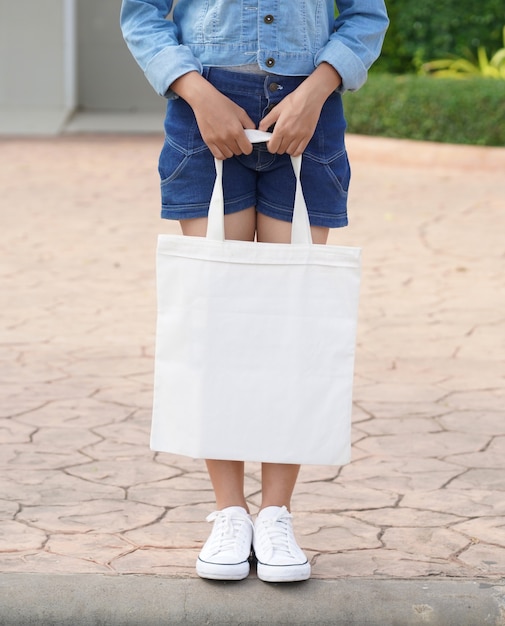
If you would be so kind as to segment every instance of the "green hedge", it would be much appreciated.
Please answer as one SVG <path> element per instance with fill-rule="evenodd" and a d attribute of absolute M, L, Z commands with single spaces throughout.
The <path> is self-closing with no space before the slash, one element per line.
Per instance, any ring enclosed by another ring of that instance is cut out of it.
<path fill-rule="evenodd" d="M 505 0 L 482 0 L 476 5 L 474 1 L 464 0 L 386 0 L 391 22 L 385 40 L 382 55 L 376 66 L 379 71 L 402 74 L 415 71 L 421 63 L 450 55 L 463 56 L 469 50 L 475 51 L 481 44 L 491 53 L 502 47 L 502 29 L 505 24 Z"/>
<path fill-rule="evenodd" d="M 413 75 L 397 76 L 376 73 L 369 76 L 367 84 L 357 92 L 344 94 L 344 101 L 349 133 L 452 143 L 497 146 L 505 146 L 505 81 L 486 78 L 459 79 L 438 79 L 430 77 Z"/>

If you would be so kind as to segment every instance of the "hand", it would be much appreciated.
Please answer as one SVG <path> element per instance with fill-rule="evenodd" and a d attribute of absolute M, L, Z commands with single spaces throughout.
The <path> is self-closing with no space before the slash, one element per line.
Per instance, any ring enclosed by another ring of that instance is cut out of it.
<path fill-rule="evenodd" d="M 171 86 L 172 90 L 187 101 L 192 108 L 201 134 L 204 141 L 215 158 L 223 160 L 235 155 L 252 153 L 252 145 L 244 133 L 245 128 L 255 129 L 255 125 L 244 109 L 222 94 L 197 72 L 190 72 L 177 79 Z"/>
<path fill-rule="evenodd" d="M 286 153 L 292 156 L 297 156 L 303 153 L 313 135 L 324 104 L 329 95 L 340 85 L 341 79 L 336 70 L 327 63 L 322 63 L 301 85 L 274 107 L 261 121 L 259 125 L 260 130 L 267 130 L 275 123 L 272 137 L 266 146 L 271 153 L 282 154 Z"/>
<path fill-rule="evenodd" d="M 286 153 L 295 156 L 302 154 L 313 135 L 321 112 L 321 107 L 306 98 L 302 92 L 298 92 L 299 88 L 287 96 L 268 113 L 261 121 L 259 125 L 259 130 L 267 130 L 275 123 L 271 139 L 267 144 L 268 150 L 272 153 L 282 154 Z"/>

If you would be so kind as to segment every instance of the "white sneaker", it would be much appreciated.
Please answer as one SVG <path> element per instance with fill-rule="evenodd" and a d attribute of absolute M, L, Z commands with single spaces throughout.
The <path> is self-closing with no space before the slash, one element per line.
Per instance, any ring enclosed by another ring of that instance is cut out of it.
<path fill-rule="evenodd" d="M 255 524 L 253 545 L 257 561 L 257 574 L 260 579 L 267 582 L 289 582 L 307 580 L 310 576 L 311 568 L 306 556 L 296 543 L 292 526 L 292 516 L 285 507 L 270 506 L 260 511 Z"/>
<path fill-rule="evenodd" d="M 206 518 L 208 522 L 215 521 L 211 534 L 200 552 L 196 565 L 196 571 L 200 577 L 218 580 L 242 580 L 248 576 L 250 568 L 249 559 L 251 552 L 253 529 L 253 523 L 251 517 L 243 507 L 235 506 L 213 512 Z"/>

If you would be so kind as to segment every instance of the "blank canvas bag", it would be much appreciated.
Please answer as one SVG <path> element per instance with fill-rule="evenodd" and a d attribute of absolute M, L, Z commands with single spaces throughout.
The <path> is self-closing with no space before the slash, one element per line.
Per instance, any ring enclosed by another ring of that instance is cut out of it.
<path fill-rule="evenodd" d="M 216 182 L 209 209 L 207 238 L 160 234 L 157 251 L 157 284 L 158 308 L 151 449 L 201 458 L 299 464 L 344 464 L 350 461 L 351 406 L 360 272 L 360 249 L 312 244 L 307 211 L 299 180 L 301 157 L 291 158 L 297 180 L 291 245 L 224 240 L 224 206 L 222 186 L 222 161 L 216 161 Z M 266 141 L 269 134 L 248 130 L 250 141 Z"/>

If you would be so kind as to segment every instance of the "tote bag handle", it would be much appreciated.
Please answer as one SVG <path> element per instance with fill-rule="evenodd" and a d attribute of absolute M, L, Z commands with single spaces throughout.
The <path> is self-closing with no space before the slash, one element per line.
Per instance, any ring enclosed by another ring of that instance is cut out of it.
<path fill-rule="evenodd" d="M 291 157 L 291 159 L 296 181 L 295 196 L 291 236 L 291 244 L 312 244 L 312 239 L 308 214 L 300 182 L 301 156 Z M 216 177 L 209 208 L 207 233 L 206 238 L 224 242 L 224 201 L 222 177 L 223 171 L 223 161 L 215 158 Z M 246 128 L 245 132 L 248 138 L 252 143 L 265 142 L 270 139 L 272 133 Z"/>

